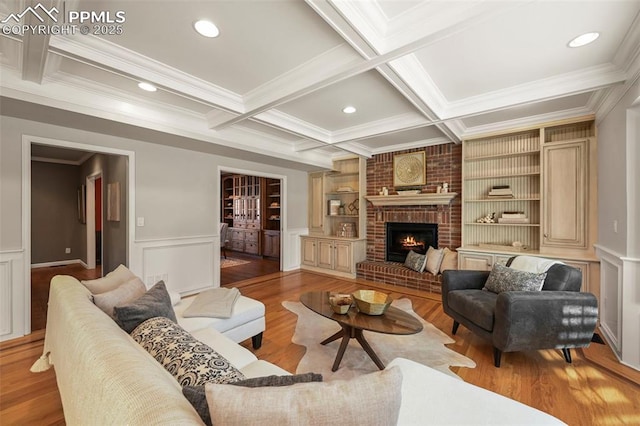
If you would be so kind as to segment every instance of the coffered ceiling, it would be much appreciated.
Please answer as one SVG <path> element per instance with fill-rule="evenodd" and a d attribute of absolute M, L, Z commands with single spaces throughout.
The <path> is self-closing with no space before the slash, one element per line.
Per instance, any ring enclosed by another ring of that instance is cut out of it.
<path fill-rule="evenodd" d="M 364 156 L 422 146 L 460 141 L 466 136 L 539 122 L 589 114 L 606 114 L 614 99 L 640 74 L 640 0 L 560 1 L 309 0 L 167 1 L 44 1 L 39 2 L 46 8 L 56 7 L 60 18 L 70 11 L 108 11 L 112 18 L 121 10 L 126 18 L 119 35 L 62 35 L 2 34 L 1 40 L 1 89 L 3 114 L 10 110 L 12 98 L 166 133 L 251 153 L 314 166 L 328 166 L 331 157 L 351 153 Z M 35 1 L 0 1 L 0 16 L 6 25 L 17 25 L 13 15 L 39 4 Z M 214 22 L 221 32 L 217 38 L 206 38 L 195 32 L 192 24 L 201 18 Z M 596 30 L 601 35 L 594 43 L 571 49 L 567 43 L 577 35 Z M 152 83 L 159 89 L 151 94 L 136 87 L 140 81 Z M 352 115 L 341 112 L 349 104 L 357 109 Z M 19 24 L 35 18 L 25 13 Z"/>

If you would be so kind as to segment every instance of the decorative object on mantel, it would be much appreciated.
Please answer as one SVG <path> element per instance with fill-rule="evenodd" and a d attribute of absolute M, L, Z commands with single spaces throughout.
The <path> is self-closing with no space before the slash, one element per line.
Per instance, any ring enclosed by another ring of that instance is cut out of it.
<path fill-rule="evenodd" d="M 443 182 L 442 187 L 442 188 L 441 192 L 443 193 L 447 193 L 449 192 L 448 188 L 448 184 L 447 182 Z"/>
<path fill-rule="evenodd" d="M 398 195 L 406 196 L 407 195 L 415 195 L 420 193 L 422 191 L 418 190 L 399 190 L 397 191 Z"/>
<path fill-rule="evenodd" d="M 495 223 L 495 212 L 492 212 L 483 217 L 476 220 L 477 223 Z"/>
<path fill-rule="evenodd" d="M 393 158 L 393 187 L 400 187 L 422 185 L 426 185 L 425 160 L 425 151 L 405 154 L 396 154 Z"/>
<path fill-rule="evenodd" d="M 390 195 L 386 196 L 370 195 L 364 197 L 375 206 L 402 206 L 425 205 L 448 205 L 459 194 L 455 193 L 437 194 L 439 193 L 421 193 L 413 195 Z"/>

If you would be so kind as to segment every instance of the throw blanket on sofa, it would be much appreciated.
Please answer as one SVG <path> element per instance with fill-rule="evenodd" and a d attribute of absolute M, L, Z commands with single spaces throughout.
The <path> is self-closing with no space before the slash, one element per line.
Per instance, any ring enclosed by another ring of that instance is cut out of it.
<path fill-rule="evenodd" d="M 182 316 L 186 318 L 197 317 L 231 318 L 233 312 L 233 308 L 235 304 L 240 296 L 240 291 L 236 288 L 226 289 L 228 288 L 214 288 L 199 293 L 188 308 L 184 312 Z"/>

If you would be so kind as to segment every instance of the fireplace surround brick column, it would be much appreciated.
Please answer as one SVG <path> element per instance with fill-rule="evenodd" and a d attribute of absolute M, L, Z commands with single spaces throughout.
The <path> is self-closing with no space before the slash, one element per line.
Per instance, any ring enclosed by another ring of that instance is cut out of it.
<path fill-rule="evenodd" d="M 440 145 L 375 155 L 367 161 L 367 195 L 377 195 L 385 185 L 392 194 L 397 190 L 393 186 L 393 155 L 424 151 L 426 158 L 426 168 L 427 184 L 422 187 L 423 192 L 437 193 L 437 186 L 446 181 L 449 185 L 449 191 L 460 194 L 449 205 L 427 206 L 391 206 L 375 207 L 368 202 L 367 209 L 367 259 L 358 269 L 358 276 L 367 279 L 384 282 L 390 284 L 422 289 L 432 292 L 439 292 L 439 286 L 432 283 L 438 280 L 426 271 L 424 279 L 431 282 L 427 286 L 419 284 L 423 277 L 407 274 L 393 265 L 385 265 L 385 222 L 433 223 L 438 224 L 438 248 L 448 247 L 453 250 L 461 245 L 461 169 L 462 147 L 458 144 L 449 143 Z M 374 274 L 374 269 L 379 272 Z"/>

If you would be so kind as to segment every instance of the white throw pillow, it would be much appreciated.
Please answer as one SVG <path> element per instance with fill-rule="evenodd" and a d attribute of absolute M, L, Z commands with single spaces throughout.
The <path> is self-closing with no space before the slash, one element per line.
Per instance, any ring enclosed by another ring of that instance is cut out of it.
<path fill-rule="evenodd" d="M 125 266 L 121 264 L 114 271 L 110 272 L 105 276 L 101 278 L 92 280 L 82 280 L 81 282 L 93 295 L 104 293 L 115 289 L 119 286 L 135 277 L 135 275 Z"/>
<path fill-rule="evenodd" d="M 435 249 L 430 246 L 427 252 L 426 270 L 436 276 L 439 272 L 443 257 L 444 253 L 443 249 Z"/>
<path fill-rule="evenodd" d="M 230 385 L 205 384 L 206 397 L 213 425 L 239 426 L 265 424 L 281 425 L 397 425 L 401 401 L 402 372 L 397 366 L 386 370 L 365 375 L 349 380 L 334 380 L 326 382 L 301 383 L 283 387 L 246 388 Z"/>
<path fill-rule="evenodd" d="M 114 318 L 114 307 L 116 306 L 129 304 L 146 293 L 146 288 L 143 282 L 138 277 L 134 276 L 132 279 L 122 284 L 116 288 L 110 291 L 93 295 L 94 304 L 110 316 Z"/>
<path fill-rule="evenodd" d="M 458 269 L 458 252 L 447 249 L 449 248 L 444 248 L 443 257 L 440 267 L 440 274 L 445 270 L 454 270 Z"/>

